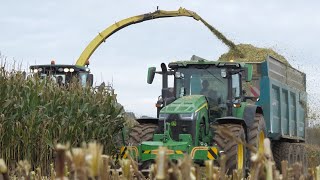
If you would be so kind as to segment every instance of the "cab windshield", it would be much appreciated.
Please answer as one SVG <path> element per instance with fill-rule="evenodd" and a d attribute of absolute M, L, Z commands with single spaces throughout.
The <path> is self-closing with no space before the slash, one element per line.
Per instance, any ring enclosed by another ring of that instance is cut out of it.
<path fill-rule="evenodd" d="M 74 77 L 76 77 L 78 81 L 81 85 L 81 86 L 85 87 L 87 84 L 87 77 L 88 73 L 79 73 L 79 75 L 74 74 L 70 73 L 59 73 L 53 74 L 41 73 L 40 76 L 41 79 L 46 80 L 48 78 L 55 82 L 61 86 L 65 85 L 70 83 Z"/>
<path fill-rule="evenodd" d="M 177 69 L 175 77 L 176 77 L 176 97 L 179 97 L 191 95 L 205 95 L 209 102 L 209 104 L 217 106 L 222 104 L 226 104 L 227 97 L 228 93 L 227 89 L 228 85 L 228 81 L 227 78 L 223 78 L 221 71 L 226 70 L 220 68 L 212 67 L 204 69 L 202 68 L 193 68 L 187 67 L 189 68 L 181 68 Z"/>

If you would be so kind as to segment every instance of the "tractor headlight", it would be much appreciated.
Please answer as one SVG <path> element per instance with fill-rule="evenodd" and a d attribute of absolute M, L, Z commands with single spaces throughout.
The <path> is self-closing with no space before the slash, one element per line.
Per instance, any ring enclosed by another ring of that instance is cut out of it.
<path fill-rule="evenodd" d="M 64 68 L 64 72 L 69 72 L 69 68 Z"/>
<path fill-rule="evenodd" d="M 196 115 L 195 113 L 182 113 L 184 114 L 179 114 L 180 119 L 183 120 L 193 120 Z"/>
<path fill-rule="evenodd" d="M 169 115 L 169 114 L 160 113 L 159 116 L 159 120 L 164 120 L 168 119 Z"/>
<path fill-rule="evenodd" d="M 74 69 L 72 68 L 70 68 L 70 72 L 74 72 Z"/>
<path fill-rule="evenodd" d="M 34 73 L 38 73 L 38 69 L 34 69 L 33 71 Z"/>

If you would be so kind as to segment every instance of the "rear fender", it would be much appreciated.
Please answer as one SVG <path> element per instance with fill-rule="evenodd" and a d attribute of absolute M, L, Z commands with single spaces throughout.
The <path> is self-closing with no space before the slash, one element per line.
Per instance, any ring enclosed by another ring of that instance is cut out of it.
<path fill-rule="evenodd" d="M 255 105 L 247 105 L 244 110 L 243 118 L 247 126 L 247 127 L 251 127 L 254 121 L 255 115 L 256 113 L 264 115 L 263 114 L 263 112 L 262 107 Z"/>
<path fill-rule="evenodd" d="M 246 136 L 247 139 L 247 125 L 244 119 L 239 118 L 230 116 L 229 117 L 217 118 L 215 121 L 215 123 L 220 124 L 239 124 L 243 126 Z"/>
<path fill-rule="evenodd" d="M 221 124 L 228 124 L 232 123 L 237 124 L 241 124 L 246 130 L 247 125 L 244 119 L 239 118 L 235 117 L 231 117 L 231 116 L 229 117 L 217 118 L 215 121 L 216 123 Z"/>
<path fill-rule="evenodd" d="M 147 123 L 154 124 L 158 124 L 159 119 L 157 118 L 148 117 L 144 118 L 145 117 L 136 119 L 137 122 L 141 124 L 146 124 Z"/>

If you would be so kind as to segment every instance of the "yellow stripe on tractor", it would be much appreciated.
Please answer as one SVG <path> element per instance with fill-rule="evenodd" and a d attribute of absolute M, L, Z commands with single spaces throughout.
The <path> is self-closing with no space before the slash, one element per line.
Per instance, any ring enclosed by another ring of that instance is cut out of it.
<path fill-rule="evenodd" d="M 167 149 L 166 152 L 167 155 L 175 154 L 174 150 Z M 158 150 L 159 151 L 157 148 L 156 150 L 152 150 L 151 153 L 152 154 L 158 154 Z"/>
<path fill-rule="evenodd" d="M 183 154 L 183 151 L 177 150 L 174 152 L 177 154 Z"/>
<path fill-rule="evenodd" d="M 167 151 L 166 149 L 166 153 L 167 155 L 176 154 L 184 154 L 184 152 L 180 150 L 172 150 L 168 149 Z M 145 150 L 144 149 L 143 154 L 158 154 L 158 149 L 154 149 L 156 150 Z"/>
<path fill-rule="evenodd" d="M 146 154 L 150 154 L 151 152 L 151 150 L 146 150 L 142 153 Z"/>

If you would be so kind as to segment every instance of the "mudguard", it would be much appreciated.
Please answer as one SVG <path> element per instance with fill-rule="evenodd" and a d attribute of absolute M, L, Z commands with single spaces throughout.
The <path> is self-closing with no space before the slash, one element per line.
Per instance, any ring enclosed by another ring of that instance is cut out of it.
<path fill-rule="evenodd" d="M 247 126 L 248 127 L 244 119 L 239 118 L 230 116 L 226 116 L 228 117 L 218 118 L 215 120 L 215 123 L 220 124 L 231 124 L 229 123 L 239 124 L 243 126 L 246 136 L 246 140 L 247 140 L 248 134 Z"/>
<path fill-rule="evenodd" d="M 247 126 L 245 120 L 240 118 L 230 116 L 226 116 L 228 117 L 218 118 L 215 120 L 215 123 L 222 124 L 232 123 L 236 124 L 240 124 L 246 129 Z"/>
<path fill-rule="evenodd" d="M 255 115 L 257 113 L 262 114 L 263 116 L 263 111 L 261 107 L 256 105 L 247 105 L 245 108 L 243 116 L 243 118 L 247 126 L 247 127 L 251 127 L 254 121 Z"/>
<path fill-rule="evenodd" d="M 154 124 L 158 124 L 159 119 L 158 118 L 146 117 L 140 117 L 142 118 L 137 118 L 136 121 L 140 123 L 147 123 Z"/>

